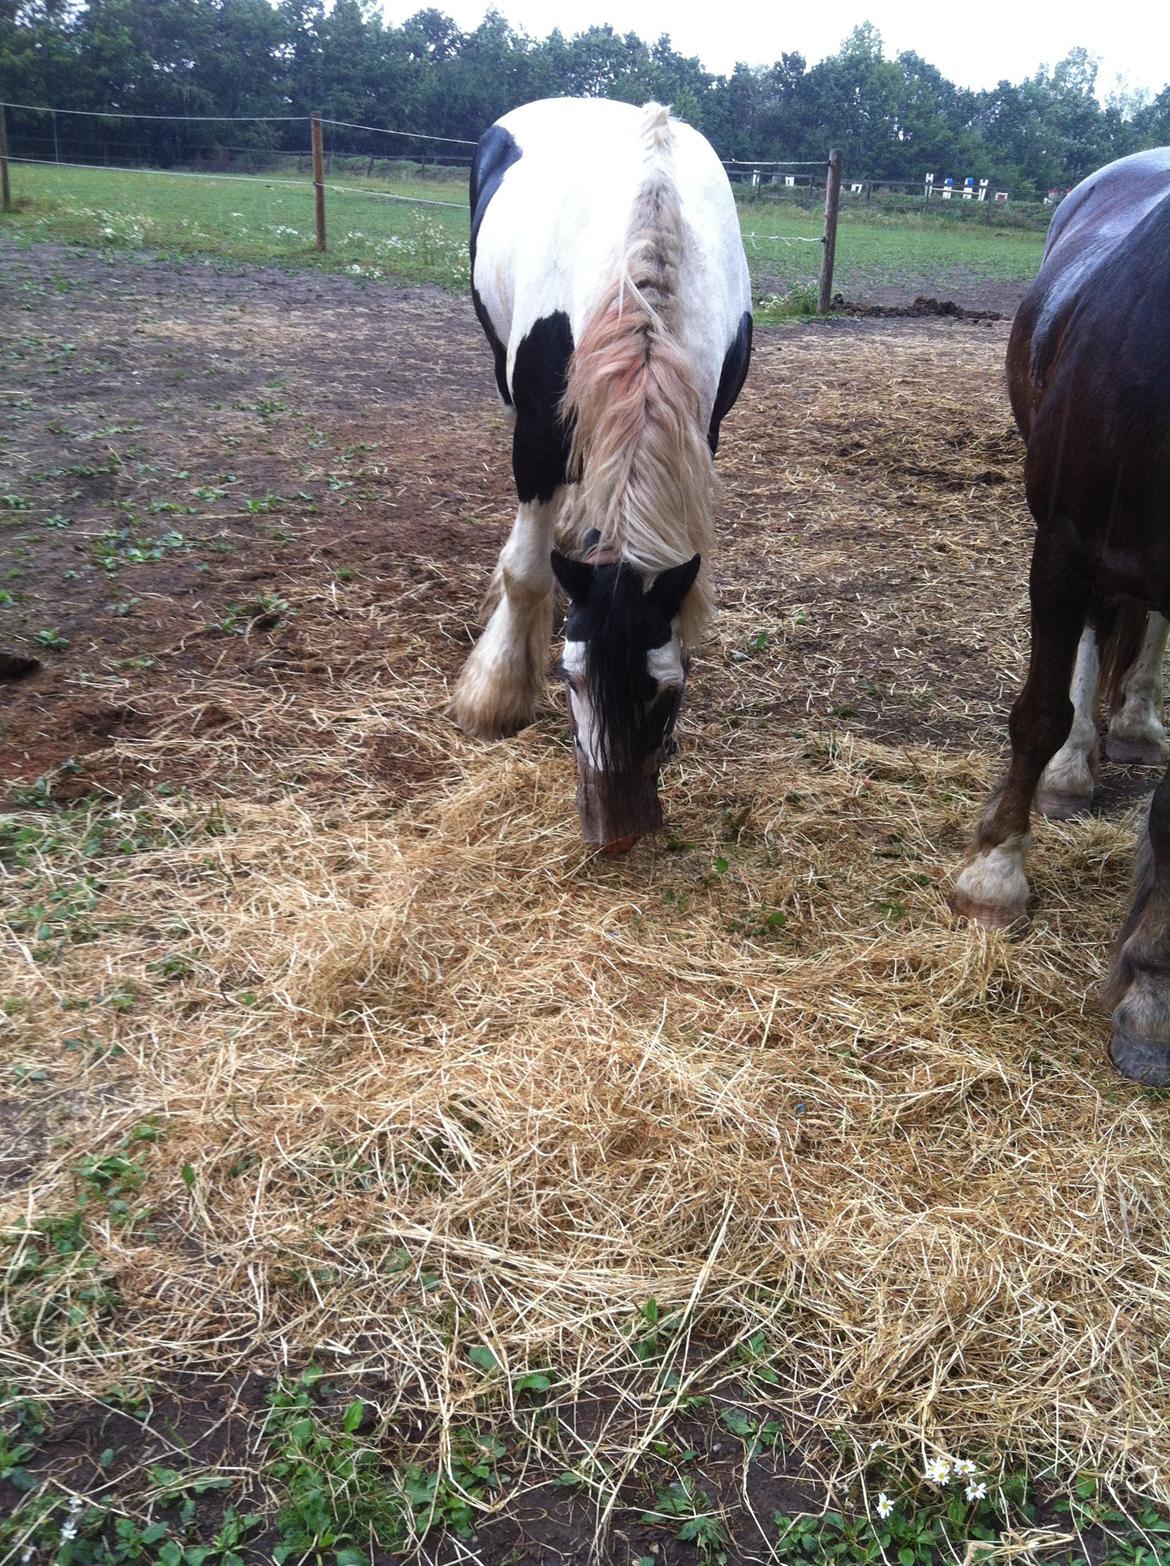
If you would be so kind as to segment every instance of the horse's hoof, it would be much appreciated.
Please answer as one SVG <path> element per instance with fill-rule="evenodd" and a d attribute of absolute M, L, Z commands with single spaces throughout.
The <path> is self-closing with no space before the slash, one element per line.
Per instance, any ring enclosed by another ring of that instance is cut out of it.
<path fill-rule="evenodd" d="M 1110 734 L 1106 738 L 1106 754 L 1113 763 L 1165 767 L 1170 759 L 1170 745 L 1156 737 L 1132 737 Z"/>
<path fill-rule="evenodd" d="M 478 688 L 479 682 L 467 682 L 473 688 L 458 687 L 446 710 L 447 715 L 463 732 L 471 737 L 487 741 L 494 741 L 510 737 L 535 720 L 535 704 L 524 703 Z"/>
<path fill-rule="evenodd" d="M 957 917 L 969 920 L 988 930 L 1010 931 L 1022 928 L 1027 922 L 1027 905 L 992 903 L 964 894 L 957 887 L 951 898 L 951 908 Z"/>
<path fill-rule="evenodd" d="M 1141 1038 L 1127 1031 L 1115 1022 L 1109 1049 L 1110 1058 L 1119 1071 L 1130 1079 L 1147 1086 L 1158 1087 L 1170 1086 L 1170 1042 Z"/>
<path fill-rule="evenodd" d="M 969 919 L 990 930 L 1008 930 L 1027 922 L 1028 884 L 1024 866 L 1026 838 L 1013 837 L 996 846 L 979 850 L 958 875 L 951 896 L 951 907 L 959 917 Z"/>
<path fill-rule="evenodd" d="M 1042 787 L 1038 790 L 1035 800 L 1037 809 L 1048 819 L 1061 820 L 1074 818 L 1088 813 L 1091 807 L 1093 795 L 1063 793 Z"/>

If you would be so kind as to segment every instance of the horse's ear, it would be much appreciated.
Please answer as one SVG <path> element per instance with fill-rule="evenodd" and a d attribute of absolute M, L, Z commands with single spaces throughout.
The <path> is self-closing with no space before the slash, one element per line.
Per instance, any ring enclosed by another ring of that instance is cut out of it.
<path fill-rule="evenodd" d="M 701 564 L 701 556 L 697 553 L 688 561 L 659 573 L 650 591 L 649 596 L 654 605 L 670 620 L 678 613 L 697 577 Z"/>
<path fill-rule="evenodd" d="M 554 574 L 560 584 L 574 604 L 582 605 L 586 603 L 590 594 L 595 569 L 586 562 L 566 557 L 554 548 L 551 552 L 551 563 Z"/>

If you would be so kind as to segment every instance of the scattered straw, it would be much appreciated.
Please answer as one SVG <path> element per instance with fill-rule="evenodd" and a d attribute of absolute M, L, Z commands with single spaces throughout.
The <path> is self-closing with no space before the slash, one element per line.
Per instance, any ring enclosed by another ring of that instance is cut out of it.
<path fill-rule="evenodd" d="M 723 459 L 726 522 L 719 640 L 695 674 L 683 755 L 666 782 L 671 836 L 611 862 L 577 842 L 564 724 L 558 711 L 499 747 L 466 742 L 440 716 L 457 644 L 428 602 L 378 617 L 370 651 L 325 682 L 204 680 L 198 694 L 228 718 L 194 737 L 189 705 L 120 749 L 140 766 L 200 761 L 190 795 L 122 809 L 134 851 L 100 857 L 90 936 L 39 962 L 19 929 L 10 950 L 6 1060 L 46 1072 L 40 1092 L 11 1088 L 26 1131 L 15 1152 L 5 1222 L 38 1228 L 76 1201 L 78 1159 L 112 1151 L 144 1123 L 147 1219 L 91 1219 L 92 1250 L 121 1303 L 78 1334 L 30 1315 L 28 1289 L 10 1281 L 0 1317 L 24 1386 L 50 1399 L 123 1382 L 317 1362 L 384 1378 L 384 1416 L 450 1428 L 473 1413 L 486 1385 L 467 1351 L 487 1344 L 506 1374 L 552 1367 L 563 1462 L 633 1462 L 688 1390 L 744 1383 L 748 1340 L 761 1331 L 779 1381 L 767 1396 L 795 1419 L 925 1452 L 995 1453 L 1068 1474 L 1088 1466 L 1168 1500 L 1170 1397 L 1164 1363 L 1170 1287 L 1166 1105 L 1112 1075 L 1093 998 L 1123 897 L 1133 822 L 1126 814 L 1037 828 L 1034 926 L 1016 943 L 952 925 L 944 895 L 995 769 L 1005 689 L 1019 677 L 1022 518 L 1016 469 L 994 372 L 1002 341 L 954 328 L 953 397 L 934 395 L 928 431 L 913 401 L 947 356 L 933 331 L 768 337 Z M 94 871 L 73 839 L 2 885 L 15 908 Z M 651 1297 L 672 1322 L 664 1350 L 679 1382 L 639 1374 L 638 1309 Z M 359 761 L 374 749 L 409 786 L 395 795 Z M 404 638 L 380 684 L 382 630 Z"/>

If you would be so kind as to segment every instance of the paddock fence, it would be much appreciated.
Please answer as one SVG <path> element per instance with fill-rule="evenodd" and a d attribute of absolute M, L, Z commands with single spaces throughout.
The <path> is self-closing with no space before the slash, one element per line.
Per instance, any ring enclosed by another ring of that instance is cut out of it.
<path fill-rule="evenodd" d="M 466 181 L 475 145 L 471 140 L 353 122 L 323 114 L 264 116 L 152 115 L 0 102 L 0 175 L 3 179 L 3 208 L 55 206 L 57 218 L 80 239 L 191 252 L 222 251 L 241 259 L 302 260 L 310 246 L 333 267 L 360 276 L 436 281 L 447 286 L 466 286 Z M 726 160 L 724 164 L 739 201 L 745 247 L 757 297 L 798 295 L 826 310 L 831 292 L 837 199 L 820 201 L 833 187 L 832 157 L 814 160 Z"/>

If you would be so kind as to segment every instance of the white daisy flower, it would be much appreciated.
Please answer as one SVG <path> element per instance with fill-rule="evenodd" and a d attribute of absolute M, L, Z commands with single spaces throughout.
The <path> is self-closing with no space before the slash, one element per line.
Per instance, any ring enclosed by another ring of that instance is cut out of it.
<path fill-rule="evenodd" d="M 986 1483 L 982 1482 L 971 1482 L 966 1486 L 965 1493 L 966 1499 L 969 1501 L 981 1500 L 986 1497 L 987 1491 Z"/>
<path fill-rule="evenodd" d="M 965 1459 L 957 1459 L 953 1465 L 953 1472 L 956 1477 L 970 1479 L 974 1477 L 976 1470 L 975 1465 L 971 1460 Z"/>
<path fill-rule="evenodd" d="M 881 1492 L 878 1497 L 876 1509 L 880 1518 L 883 1520 L 887 1519 L 894 1511 L 894 1504 L 890 1497 L 885 1492 Z"/>
<path fill-rule="evenodd" d="M 940 1486 L 945 1485 L 951 1476 L 951 1463 L 944 1457 L 937 1457 L 929 1460 L 925 1465 L 924 1476 L 927 1480 Z"/>

